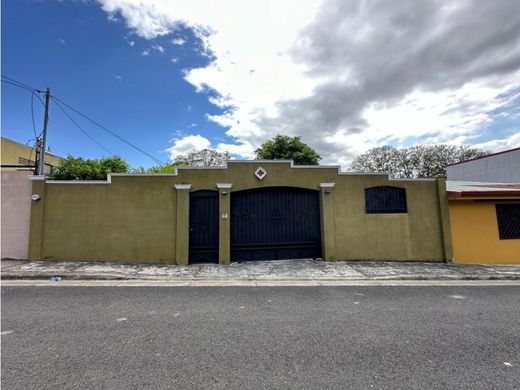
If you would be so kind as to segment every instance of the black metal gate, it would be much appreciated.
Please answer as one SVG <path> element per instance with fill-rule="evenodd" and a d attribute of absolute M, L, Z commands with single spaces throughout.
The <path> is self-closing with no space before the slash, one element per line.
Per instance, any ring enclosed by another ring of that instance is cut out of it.
<path fill-rule="evenodd" d="M 202 190 L 190 193 L 190 214 L 189 227 L 190 231 L 189 238 L 189 263 L 218 263 L 218 247 L 219 225 L 219 208 L 218 191 L 213 191 Z"/>
<path fill-rule="evenodd" d="M 321 257 L 321 236 L 320 221 L 319 192 L 313 190 L 285 187 L 269 187 L 242 191 L 231 193 L 231 261 L 288 259 L 299 258 L 314 258 Z"/>

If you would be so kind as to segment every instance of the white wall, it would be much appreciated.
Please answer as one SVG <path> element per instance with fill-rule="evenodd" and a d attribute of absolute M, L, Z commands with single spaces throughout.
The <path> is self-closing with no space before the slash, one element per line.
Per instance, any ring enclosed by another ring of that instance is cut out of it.
<path fill-rule="evenodd" d="M 520 149 L 512 150 L 511 151 L 450 166 L 447 167 L 447 180 L 454 181 L 467 181 L 484 182 L 507 183 L 520 183 Z"/>
<path fill-rule="evenodd" d="M 28 249 L 31 205 L 32 183 L 29 177 L 32 173 L 28 171 L 1 171 L 1 258 L 18 259 L 28 259 Z"/>

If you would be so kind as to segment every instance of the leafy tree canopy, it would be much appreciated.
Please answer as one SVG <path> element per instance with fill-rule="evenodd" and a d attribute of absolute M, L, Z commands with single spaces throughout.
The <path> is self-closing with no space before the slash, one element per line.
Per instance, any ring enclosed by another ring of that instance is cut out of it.
<path fill-rule="evenodd" d="M 62 164 L 52 172 L 51 177 L 57 180 L 105 180 L 108 173 L 126 173 L 131 169 L 125 160 L 118 156 L 96 159 L 92 159 L 76 158 L 70 155 L 68 157 L 62 160 Z"/>
<path fill-rule="evenodd" d="M 184 155 L 177 156 L 173 162 L 162 166 L 153 166 L 149 168 L 145 168 L 141 167 L 132 171 L 135 173 L 173 173 L 176 171 L 176 167 L 181 166 L 195 166 L 199 167 L 220 166 L 225 165 L 225 161 L 231 159 L 229 152 L 221 152 L 211 149 L 204 149 L 200 150 L 193 150 Z"/>
<path fill-rule="evenodd" d="M 285 160 L 293 160 L 296 165 L 318 165 L 321 158 L 317 152 L 306 144 L 301 141 L 301 137 L 290 137 L 281 135 L 277 135 L 276 137 L 263 143 L 256 151 L 256 159 L 276 160 L 280 159 Z"/>
<path fill-rule="evenodd" d="M 203 149 L 201 150 L 194 150 L 184 155 L 180 155 L 176 157 L 173 164 L 176 166 L 189 166 L 202 167 L 221 166 L 225 165 L 226 160 L 232 159 L 229 152 L 220 152 L 216 150 L 210 149 Z"/>
<path fill-rule="evenodd" d="M 170 164 L 166 164 L 161 166 L 153 166 L 148 168 L 140 167 L 136 169 L 132 169 L 131 172 L 134 173 L 150 173 L 163 174 L 167 174 L 174 173 L 176 168 L 175 169 L 175 164 L 171 163 Z"/>
<path fill-rule="evenodd" d="M 473 158 L 483 156 L 489 153 L 480 149 L 467 146 L 460 146 L 440 144 L 438 145 L 419 145 L 400 149 L 390 146 L 385 146 L 373 148 L 356 158 L 352 163 L 351 170 L 361 172 L 385 172 L 396 178 L 419 178 L 439 176 L 445 176 L 447 165 Z"/>

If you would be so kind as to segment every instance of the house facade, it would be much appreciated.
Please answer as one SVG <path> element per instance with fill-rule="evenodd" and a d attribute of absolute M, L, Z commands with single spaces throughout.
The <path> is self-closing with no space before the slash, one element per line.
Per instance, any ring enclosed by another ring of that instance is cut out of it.
<path fill-rule="evenodd" d="M 1 159 L 2 171 L 9 171 L 24 170 L 29 171 L 33 169 L 27 166 L 35 167 L 37 159 L 37 153 L 34 148 L 4 137 L 1 137 Z M 49 152 L 45 152 L 45 161 L 44 168 L 45 174 L 49 174 L 57 167 L 61 165 L 62 158 Z"/>
<path fill-rule="evenodd" d="M 476 182 L 499 183 L 520 183 L 520 148 L 516 148 L 480 157 L 449 165 L 446 169 L 447 173 L 447 180 L 452 181 L 465 181 Z"/>
<path fill-rule="evenodd" d="M 295 166 L 289 161 L 228 161 L 226 166 L 205 168 L 179 167 L 176 174 L 152 175 L 111 174 L 106 181 L 56 181 L 34 176 L 32 192 L 39 199 L 32 202 L 29 253 L 30 260 L 118 261 L 123 262 L 187 264 L 201 262 L 228 264 L 233 261 L 245 261 L 299 258 L 322 258 L 327 261 L 342 260 L 381 260 L 446 261 L 452 258 L 451 236 L 445 183 L 444 179 L 392 180 L 385 174 L 342 173 L 337 166 Z"/>
<path fill-rule="evenodd" d="M 451 223 L 454 254 L 454 262 L 467 263 L 520 264 L 520 148 L 516 148 L 454 164 L 447 167 L 447 180 L 448 199 Z"/>
<path fill-rule="evenodd" d="M 447 186 L 453 245 L 454 263 L 484 263 L 507 264 L 520 264 L 520 184 L 506 183 L 464 182 L 448 181 Z"/>

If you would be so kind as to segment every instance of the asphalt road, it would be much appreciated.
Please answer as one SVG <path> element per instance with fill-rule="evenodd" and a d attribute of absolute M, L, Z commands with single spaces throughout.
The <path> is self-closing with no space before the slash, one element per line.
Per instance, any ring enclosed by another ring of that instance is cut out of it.
<path fill-rule="evenodd" d="M 520 286 L 470 287 L 375 287 L 2 287 L 2 379 L 2 389 L 219 389 L 448 389 L 520 389 Z"/>

